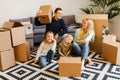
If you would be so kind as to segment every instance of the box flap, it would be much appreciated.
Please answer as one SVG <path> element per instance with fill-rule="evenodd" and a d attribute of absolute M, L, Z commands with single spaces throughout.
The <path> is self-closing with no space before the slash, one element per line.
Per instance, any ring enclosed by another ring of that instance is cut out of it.
<path fill-rule="evenodd" d="M 60 59 L 58 63 L 75 63 L 73 64 L 77 63 L 81 63 L 81 58 L 79 57 L 60 57 Z"/>
<path fill-rule="evenodd" d="M 107 19 L 108 21 L 108 14 L 84 14 L 82 17 L 82 19 L 88 19 L 86 18 L 95 19 Z"/>
<path fill-rule="evenodd" d="M 4 29 L 0 28 L 0 32 L 8 31 L 6 30 L 8 29 Z"/>
<path fill-rule="evenodd" d="M 4 29 L 10 29 L 14 27 L 24 26 L 19 22 L 5 22 L 3 26 Z"/>

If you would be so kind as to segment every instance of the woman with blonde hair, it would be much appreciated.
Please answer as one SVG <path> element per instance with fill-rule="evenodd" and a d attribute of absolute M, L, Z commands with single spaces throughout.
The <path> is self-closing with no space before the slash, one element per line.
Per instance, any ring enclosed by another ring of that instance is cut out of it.
<path fill-rule="evenodd" d="M 90 19 L 84 19 L 82 22 L 82 28 L 77 29 L 74 36 L 73 50 L 74 54 L 78 55 L 76 56 L 81 56 L 82 60 L 82 65 L 81 70 L 84 70 L 86 68 L 84 66 L 85 60 L 88 60 L 88 64 L 91 65 L 93 65 L 92 61 L 88 58 L 88 55 L 90 51 L 89 46 L 89 42 L 93 40 L 94 40 L 95 33 L 94 32 L 94 24 L 92 20 Z"/>

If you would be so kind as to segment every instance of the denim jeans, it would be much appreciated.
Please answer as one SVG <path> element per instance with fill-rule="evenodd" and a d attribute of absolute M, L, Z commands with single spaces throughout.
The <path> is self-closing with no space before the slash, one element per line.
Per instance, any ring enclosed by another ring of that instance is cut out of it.
<path fill-rule="evenodd" d="M 42 68 L 43 67 L 47 65 L 47 61 L 50 62 L 54 57 L 55 53 L 51 50 L 49 50 L 46 56 L 40 56 L 39 59 L 39 64 Z"/>
<path fill-rule="evenodd" d="M 73 43 L 72 48 L 72 52 L 74 55 L 79 56 L 85 59 L 87 58 L 90 50 L 89 47 L 89 43 L 81 44 L 83 45 L 78 45 L 77 43 Z"/>

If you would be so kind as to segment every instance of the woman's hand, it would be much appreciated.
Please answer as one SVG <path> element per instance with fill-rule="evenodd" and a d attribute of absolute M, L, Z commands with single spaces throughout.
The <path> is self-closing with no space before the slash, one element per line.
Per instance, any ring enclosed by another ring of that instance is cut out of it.
<path fill-rule="evenodd" d="M 84 40 L 77 40 L 76 43 L 81 44 L 85 44 L 87 42 Z"/>

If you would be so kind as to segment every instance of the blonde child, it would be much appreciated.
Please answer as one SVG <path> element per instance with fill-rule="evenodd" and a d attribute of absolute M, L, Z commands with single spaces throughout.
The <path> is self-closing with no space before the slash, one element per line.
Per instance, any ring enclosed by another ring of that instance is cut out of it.
<path fill-rule="evenodd" d="M 36 57 L 34 61 L 34 63 L 40 62 L 39 63 L 39 65 L 42 67 L 46 66 L 48 60 L 48 62 L 51 62 L 53 59 L 55 54 L 56 46 L 56 40 L 54 38 L 54 33 L 50 31 L 49 30 L 46 34 L 45 38 L 40 45 L 37 51 Z"/>
<path fill-rule="evenodd" d="M 69 56 L 70 52 L 71 54 L 72 46 L 73 36 L 69 34 L 68 33 L 60 43 L 59 42 L 58 48 L 58 52 L 60 56 L 65 57 Z"/>

